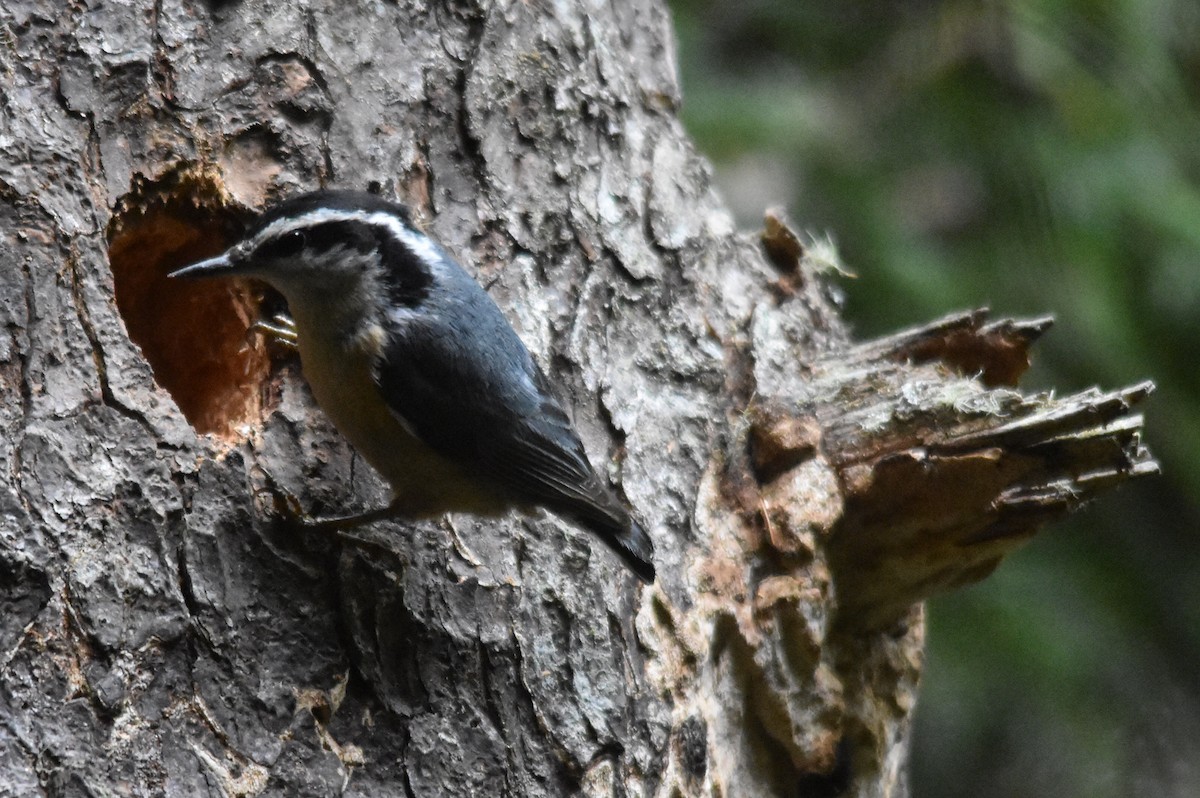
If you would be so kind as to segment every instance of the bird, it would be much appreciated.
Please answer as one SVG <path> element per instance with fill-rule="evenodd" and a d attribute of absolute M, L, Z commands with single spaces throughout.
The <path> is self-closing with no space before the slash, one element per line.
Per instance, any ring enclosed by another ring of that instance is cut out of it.
<path fill-rule="evenodd" d="M 386 507 L 326 521 L 340 530 L 387 518 L 429 518 L 456 511 L 494 517 L 513 508 L 527 512 L 541 507 L 598 536 L 643 583 L 655 581 L 654 547 L 650 536 L 588 461 L 585 449 L 551 382 L 488 293 L 438 243 L 415 227 L 408 207 L 369 192 L 326 189 L 288 198 L 259 214 L 239 240 L 220 254 L 169 273 L 172 278 L 246 277 L 264 281 L 284 297 L 289 313 L 254 325 L 298 349 L 302 371 L 316 401 L 344 437 L 390 485 L 393 499 Z"/>

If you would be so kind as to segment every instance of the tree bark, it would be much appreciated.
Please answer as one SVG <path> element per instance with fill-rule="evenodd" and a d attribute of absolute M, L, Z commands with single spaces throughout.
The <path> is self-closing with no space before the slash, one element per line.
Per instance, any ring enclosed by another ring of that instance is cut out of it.
<path fill-rule="evenodd" d="M 1070 397 L 1022 396 L 1013 387 L 1045 322 L 988 322 L 984 313 L 964 314 L 877 342 L 852 344 L 838 315 L 829 251 L 802 245 L 774 214 L 761 237 L 736 233 L 676 115 L 680 100 L 667 10 L 659 3 L 460 2 L 401 4 L 140 1 L 85 4 L 8 0 L 0 10 L 0 430 L 0 793 L 16 795 L 568 795 L 905 795 L 904 760 L 920 668 L 923 597 L 982 577 L 1041 525 L 1120 480 L 1154 470 L 1131 408 L 1150 386 Z M 659 583 L 644 590 L 583 534 L 549 517 L 378 524 L 349 539 L 296 534 L 273 520 L 280 496 L 319 512 L 377 505 L 386 490 L 315 408 L 296 362 L 245 335 L 249 322 L 279 302 L 258 284 L 173 285 L 166 272 L 227 245 L 252 210 L 289 193 L 322 185 L 375 188 L 405 201 L 484 284 L 565 392 L 594 463 L 605 464 L 656 539 Z"/>

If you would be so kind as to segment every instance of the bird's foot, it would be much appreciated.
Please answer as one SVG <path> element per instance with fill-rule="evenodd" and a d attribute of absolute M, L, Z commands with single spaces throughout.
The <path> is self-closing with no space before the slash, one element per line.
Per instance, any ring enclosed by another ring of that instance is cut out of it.
<path fill-rule="evenodd" d="M 270 319 L 258 319 L 250 326 L 249 331 L 261 335 L 272 344 L 290 352 L 298 351 L 299 335 L 295 321 L 284 312 L 274 314 Z"/>
<path fill-rule="evenodd" d="M 328 517 L 314 517 L 308 514 L 294 495 L 273 486 L 271 491 L 274 502 L 275 518 L 276 522 L 292 530 L 330 534 L 351 545 L 380 550 L 392 555 L 397 554 L 394 549 L 380 542 L 352 534 L 351 530 L 359 526 L 392 517 L 396 514 L 395 509 L 391 506 L 351 515 Z"/>
<path fill-rule="evenodd" d="M 308 531 L 333 532 L 341 532 L 378 521 L 388 519 L 397 515 L 399 511 L 396 501 L 387 506 L 358 513 L 338 516 L 313 517 L 303 509 L 298 499 L 290 493 L 275 487 L 272 492 L 276 516 L 282 524 Z"/>

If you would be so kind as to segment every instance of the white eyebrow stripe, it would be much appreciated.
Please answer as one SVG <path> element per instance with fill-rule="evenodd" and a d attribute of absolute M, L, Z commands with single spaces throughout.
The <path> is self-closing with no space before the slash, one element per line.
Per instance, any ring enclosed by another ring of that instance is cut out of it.
<path fill-rule="evenodd" d="M 285 217 L 277 220 L 260 232 L 253 241 L 256 247 L 271 239 L 292 231 L 329 222 L 358 222 L 386 227 L 393 236 L 431 268 L 440 270 L 442 261 L 446 257 L 428 237 L 408 227 L 395 215 L 387 212 L 340 209 L 336 208 L 317 208 L 298 217 Z"/>

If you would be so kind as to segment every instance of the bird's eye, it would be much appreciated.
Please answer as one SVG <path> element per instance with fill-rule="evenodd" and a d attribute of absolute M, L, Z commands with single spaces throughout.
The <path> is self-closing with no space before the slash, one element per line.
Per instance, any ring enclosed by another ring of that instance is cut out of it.
<path fill-rule="evenodd" d="M 306 244 L 306 238 L 303 230 L 294 230 L 285 234 L 281 239 L 279 243 L 279 256 L 284 257 L 293 256 L 300 252 Z"/>
<path fill-rule="evenodd" d="M 305 233 L 301 230 L 292 230 L 262 246 L 255 255 L 264 260 L 271 260 L 294 257 L 303 249 L 306 243 Z"/>

